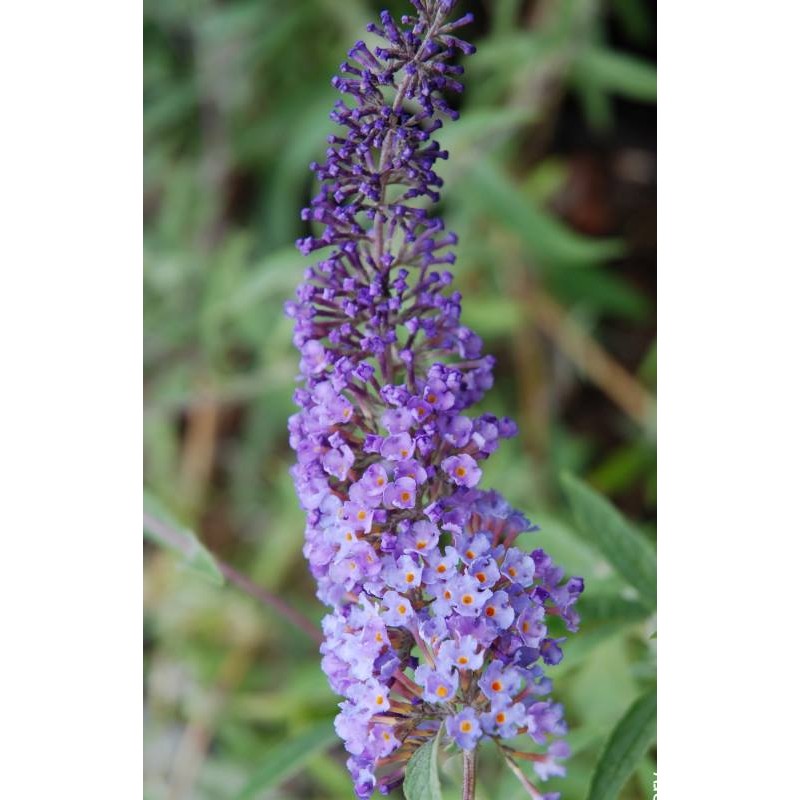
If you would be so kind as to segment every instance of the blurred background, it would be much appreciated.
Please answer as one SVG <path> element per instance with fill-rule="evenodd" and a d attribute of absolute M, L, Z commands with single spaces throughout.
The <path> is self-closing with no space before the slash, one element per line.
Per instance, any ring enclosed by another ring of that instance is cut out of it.
<path fill-rule="evenodd" d="M 543 528 L 525 543 L 544 547 L 571 573 L 586 577 L 583 631 L 566 644 L 564 662 L 551 671 L 572 730 L 568 777 L 547 783 L 567 800 L 585 799 L 594 766 L 613 726 L 655 677 L 655 620 L 630 603 L 631 591 L 576 525 L 559 488 L 558 474 L 569 468 L 605 495 L 655 543 L 656 464 L 655 447 L 655 3 L 644 0 L 463 0 L 477 20 L 464 36 L 479 46 L 468 67 L 459 123 L 447 125 L 441 138 L 452 159 L 439 165 L 446 184 L 442 209 L 448 227 L 460 235 L 455 279 L 464 296 L 464 318 L 497 358 L 496 385 L 483 406 L 518 419 L 522 433 L 487 461 L 483 485 L 496 487 Z M 304 262 L 292 244 L 304 231 L 298 212 L 314 189 L 307 162 L 320 157 L 333 126 L 327 115 L 337 96 L 329 81 L 349 47 L 384 6 L 403 14 L 406 2 L 344 0 L 144 0 L 145 483 L 148 500 L 195 534 L 209 550 L 317 622 L 323 616 L 301 553 L 304 524 L 287 471 L 292 459 L 285 432 L 298 361 L 281 307 L 299 282 Z M 232 585 L 218 586 L 182 566 L 175 555 L 149 542 L 145 545 L 145 797 L 149 800 L 236 800 L 280 798 L 345 800 L 353 795 L 331 721 L 338 708 L 319 666 L 317 646 L 306 634 Z M 479 752 L 479 798 L 522 800 L 525 792 L 486 747 Z M 654 766 L 652 751 L 621 791 L 626 800 L 651 798 Z M 458 762 L 447 760 L 443 769 L 446 798 L 457 798 Z"/>

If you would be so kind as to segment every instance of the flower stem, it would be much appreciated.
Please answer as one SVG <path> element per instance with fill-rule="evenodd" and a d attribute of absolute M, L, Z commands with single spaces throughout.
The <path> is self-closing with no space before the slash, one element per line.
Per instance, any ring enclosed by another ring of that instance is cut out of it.
<path fill-rule="evenodd" d="M 288 604 L 276 595 L 261 587 L 220 559 L 215 558 L 217 565 L 224 576 L 233 584 L 246 593 L 266 606 L 271 608 L 297 628 L 305 633 L 314 642 L 321 642 L 323 637 L 319 628 L 300 612 Z"/>
<path fill-rule="evenodd" d="M 475 800 L 475 775 L 476 751 L 464 749 L 463 752 L 463 781 L 462 800 Z"/>
<path fill-rule="evenodd" d="M 266 606 L 270 608 L 307 635 L 313 641 L 320 644 L 323 640 L 322 633 L 318 626 L 281 598 L 258 585 L 212 553 L 211 556 L 222 574 L 228 581 Z M 144 511 L 144 526 L 157 533 L 162 543 L 167 543 L 180 553 L 187 555 L 193 552 L 193 545 L 185 535 L 163 520 Z"/>

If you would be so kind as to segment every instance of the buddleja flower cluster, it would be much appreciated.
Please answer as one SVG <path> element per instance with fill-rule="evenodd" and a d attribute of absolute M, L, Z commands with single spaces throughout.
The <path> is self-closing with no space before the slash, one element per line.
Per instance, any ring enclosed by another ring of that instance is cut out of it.
<path fill-rule="evenodd" d="M 530 756 L 540 779 L 562 774 L 566 743 L 551 738 L 565 733 L 561 707 L 547 698 L 552 686 L 541 666 L 561 661 L 560 639 L 549 635 L 547 617 L 560 616 L 572 632 L 579 622 L 573 606 L 584 585 L 581 579 L 567 579 L 542 550 L 527 552 L 513 545 L 519 534 L 534 528 L 496 492 L 480 490 L 481 462 L 517 430 L 513 422 L 487 414 L 471 417 L 466 413 L 492 385 L 493 358 L 483 355 L 480 337 L 460 323 L 460 293 L 449 291 L 455 238 L 429 210 L 442 183 L 433 166 L 447 155 L 432 137 L 444 118 L 458 119 L 446 98 L 462 90 L 455 58 L 475 49 L 453 33 L 472 20 L 470 15 L 448 22 L 456 0 L 412 0 L 417 14 L 395 21 L 387 11 L 368 30 L 384 41 L 375 47 L 357 41 L 332 84 L 351 100 L 337 102 L 331 117 L 343 131 L 330 137 L 325 163 L 312 165 L 322 188 L 302 215 L 319 232 L 297 242 L 303 254 L 325 249 L 325 258 L 309 269 L 286 313 L 293 318 L 305 386 L 294 395 L 301 410 L 290 419 L 290 442 L 298 457 L 292 472 L 307 521 L 304 551 L 318 584 L 318 597 L 333 610 L 324 619 L 323 667 L 334 690 L 344 697 L 335 725 L 350 755 L 348 762 L 358 797 L 369 797 L 376 787 L 386 794 L 402 780 L 408 758 L 442 726 L 459 747 L 472 750 L 483 737 L 510 738 L 526 732 L 543 751 Z"/>

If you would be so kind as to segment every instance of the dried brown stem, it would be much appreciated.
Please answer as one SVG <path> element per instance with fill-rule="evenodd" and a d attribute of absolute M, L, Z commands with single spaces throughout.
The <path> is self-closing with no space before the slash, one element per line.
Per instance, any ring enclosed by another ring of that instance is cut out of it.
<path fill-rule="evenodd" d="M 622 410 L 632 419 L 644 427 L 651 425 L 655 407 L 655 399 L 641 383 L 587 334 L 551 296 L 538 287 L 526 295 L 526 304 L 533 313 L 535 325 L 599 388 Z"/>

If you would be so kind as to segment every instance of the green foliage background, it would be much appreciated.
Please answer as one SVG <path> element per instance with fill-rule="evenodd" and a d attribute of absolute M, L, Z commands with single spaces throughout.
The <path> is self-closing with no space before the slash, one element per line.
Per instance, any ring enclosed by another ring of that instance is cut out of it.
<path fill-rule="evenodd" d="M 445 218 L 461 238 L 456 276 L 464 297 L 464 317 L 498 358 L 496 386 L 485 406 L 518 419 L 522 434 L 488 461 L 485 478 L 543 527 L 528 541 L 545 547 L 570 573 L 585 575 L 584 629 L 566 645 L 564 662 L 552 670 L 557 696 L 566 705 L 574 751 L 567 778 L 548 783 L 567 800 L 588 798 L 594 769 L 615 725 L 655 680 L 655 623 L 640 569 L 624 560 L 632 534 L 635 555 L 655 543 L 654 104 L 654 4 L 643 0 L 490 0 L 461 4 L 478 15 L 470 36 L 480 49 L 469 61 L 460 122 L 447 126 L 442 139 L 452 158 L 443 164 Z M 375 3 L 364 0 L 145 0 L 145 481 L 149 497 L 222 559 L 318 621 L 322 614 L 301 555 L 303 524 L 287 472 L 291 459 L 285 436 L 297 363 L 282 305 L 301 277 L 303 261 L 291 243 L 304 231 L 297 215 L 313 187 L 307 164 L 323 152 L 335 95 L 329 80 L 351 43 L 384 5 L 401 12 L 404 2 Z M 330 724 L 337 705 L 318 666 L 316 647 L 303 633 L 232 586 L 218 586 L 182 564 L 174 553 L 148 542 L 145 551 L 145 783 L 149 800 L 257 798 L 350 798 L 350 783 Z M 617 506 L 633 524 L 600 513 L 593 523 L 572 515 L 559 478 L 565 468 L 583 477 Z M 490 748 L 479 751 L 479 798 L 520 800 L 526 794 Z M 648 750 L 615 796 L 631 800 L 652 797 L 654 749 Z M 458 762 L 445 752 L 442 783 L 445 798 L 457 798 Z"/>

